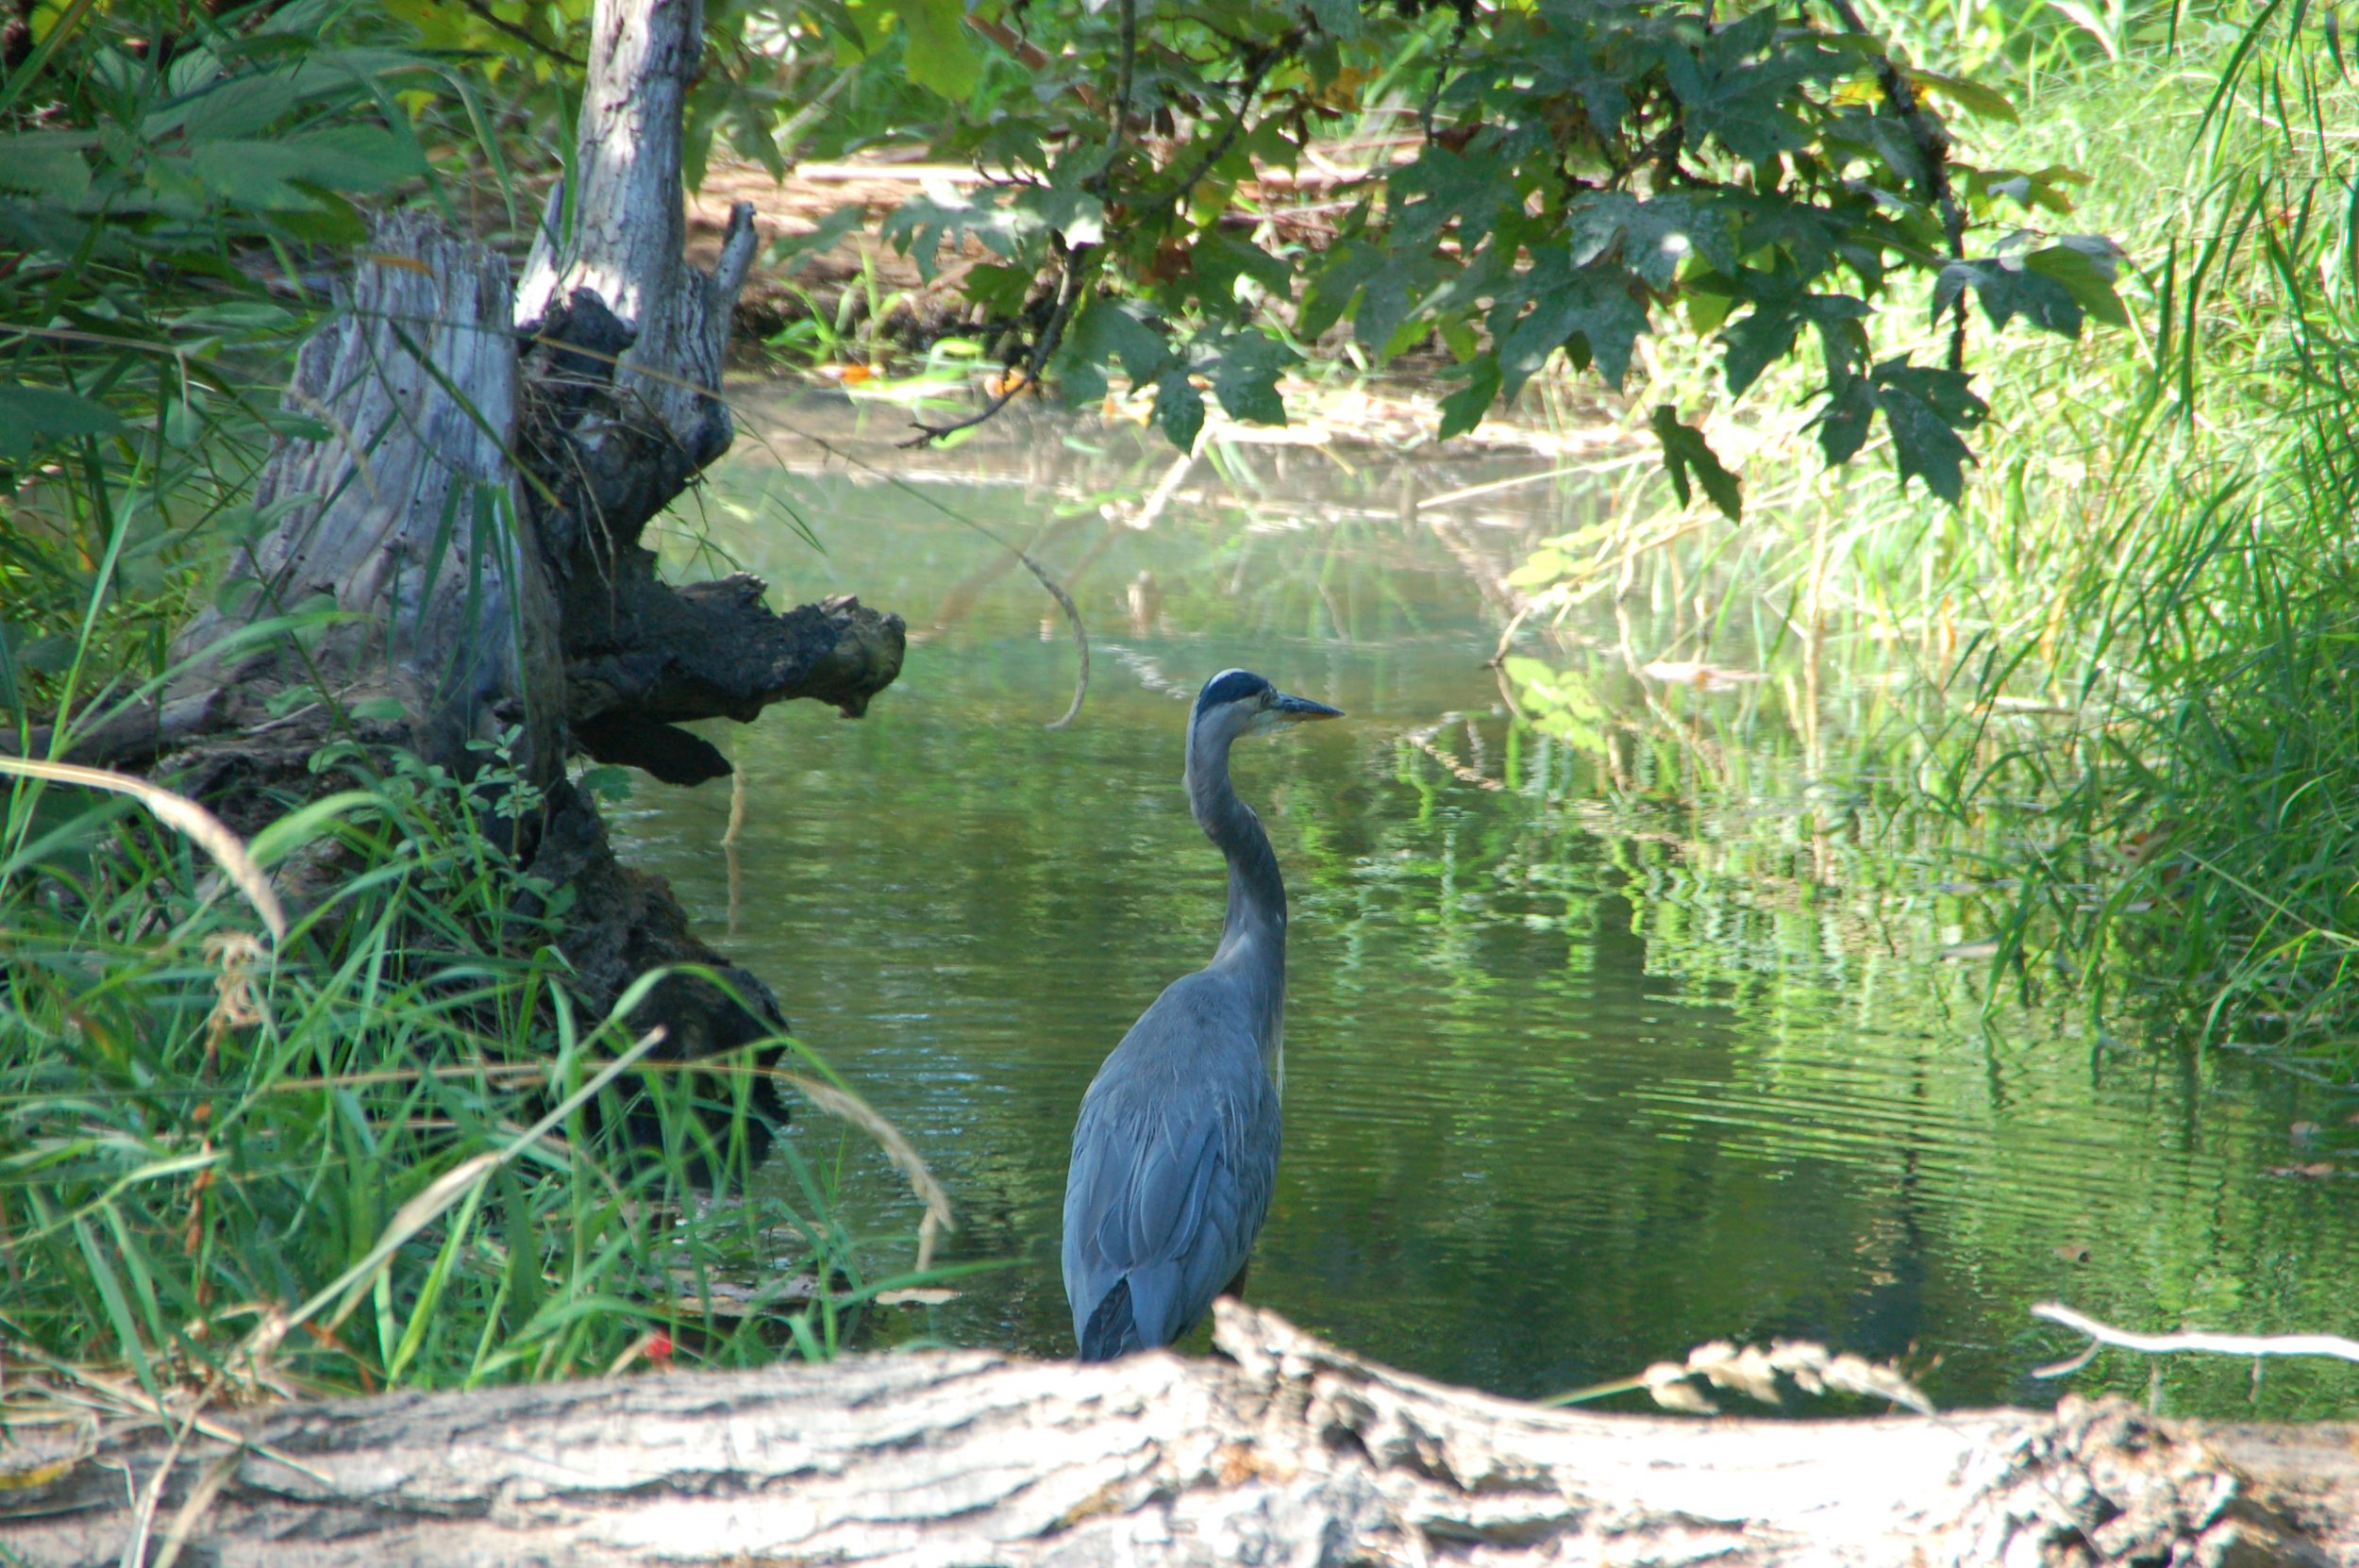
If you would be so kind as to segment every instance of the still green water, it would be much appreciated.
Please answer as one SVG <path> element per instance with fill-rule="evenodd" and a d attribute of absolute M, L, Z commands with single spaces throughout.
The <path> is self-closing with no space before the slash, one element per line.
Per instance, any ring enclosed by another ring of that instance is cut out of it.
<path fill-rule="evenodd" d="M 950 1260 L 1004 1260 L 943 1309 L 893 1311 L 877 1332 L 1071 1353 L 1056 1253 L 1068 1136 L 1080 1093 L 1105 1053 L 1165 982 L 1209 957 L 1225 892 L 1222 863 L 1191 823 L 1178 784 L 1186 700 L 1210 673 L 1244 664 L 1351 716 L 1237 748 L 1235 775 L 1274 838 L 1294 895 L 1284 1155 L 1249 1293 L 1343 1346 L 1435 1377 L 1531 1396 L 1627 1375 L 1714 1338 L 1803 1337 L 1904 1364 L 1942 1404 L 2049 1399 L 2059 1387 L 2132 1391 L 2177 1412 L 2306 1415 L 2359 1410 L 2359 1369 L 2105 1357 L 2061 1386 L 2028 1375 L 2079 1344 L 2025 1311 L 2050 1298 L 2134 1328 L 2359 1332 L 2359 1180 L 2284 1170 L 2356 1161 L 2351 1101 L 2254 1062 L 1983 1002 L 1988 964 L 1940 956 L 1975 930 L 1925 836 L 1883 809 L 1912 761 L 1901 686 L 1863 651 L 1811 688 L 1756 606 L 1696 619 L 1705 581 L 1656 574 L 1627 605 L 1521 647 L 1568 672 L 1592 720 L 1544 735 L 1514 720 L 1488 660 L 1509 610 L 1502 577 L 1534 542 L 1595 518 L 1601 493 L 1569 478 L 1414 510 L 1409 500 L 1551 466 L 1530 450 L 1407 459 L 1364 447 L 1215 449 L 1145 529 L 1129 525 L 1173 459 L 1160 437 L 1039 415 L 1007 421 L 950 452 L 899 453 L 900 410 L 755 391 L 738 455 L 713 475 L 684 571 L 738 563 L 771 579 L 776 605 L 845 591 L 906 616 L 913 636 L 903 676 L 857 724 L 806 703 L 711 731 L 745 772 L 748 815 L 735 854 L 721 849 L 729 791 L 642 787 L 622 815 L 629 854 L 666 876 L 711 937 L 773 983 L 800 1034 L 915 1141 L 958 1205 Z M 798 1112 L 798 1147 L 842 1175 L 841 1210 L 886 1272 L 905 1267 L 916 1209 L 898 1176 L 855 1135 Z M 1029 545 L 1070 587 L 1093 630 L 1092 684 L 1079 720 L 1058 731 L 1077 659 L 1054 606 L 1005 554 L 940 507 Z M 1772 676 L 1712 693 L 1639 679 L 1643 660 L 1703 654 Z"/>

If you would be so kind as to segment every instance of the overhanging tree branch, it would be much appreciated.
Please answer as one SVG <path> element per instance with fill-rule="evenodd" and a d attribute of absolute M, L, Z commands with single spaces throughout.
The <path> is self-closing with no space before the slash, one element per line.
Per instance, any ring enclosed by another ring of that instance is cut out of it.
<path fill-rule="evenodd" d="M 1965 260 L 1965 212 L 1952 189 L 1947 167 L 1952 144 L 1947 134 L 1927 116 L 1904 71 L 1887 51 L 1879 48 L 1874 55 L 1879 81 L 1887 99 L 1907 128 L 1923 162 L 1925 190 L 1940 212 L 1953 261 Z M 1949 350 L 1949 369 L 1964 370 L 1968 319 L 1966 300 L 1962 292 L 1956 303 Z M 1847 29 L 1861 38 L 1874 39 L 1852 0 L 1827 0 Z"/>

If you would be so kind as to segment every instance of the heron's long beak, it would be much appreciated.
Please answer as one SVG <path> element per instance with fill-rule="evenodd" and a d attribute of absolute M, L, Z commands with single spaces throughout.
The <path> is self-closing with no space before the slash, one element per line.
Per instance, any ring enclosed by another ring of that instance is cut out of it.
<path fill-rule="evenodd" d="M 1275 718 L 1286 722 L 1330 719 L 1345 716 L 1340 709 L 1292 694 L 1279 693 L 1272 702 L 1268 710 Z"/>

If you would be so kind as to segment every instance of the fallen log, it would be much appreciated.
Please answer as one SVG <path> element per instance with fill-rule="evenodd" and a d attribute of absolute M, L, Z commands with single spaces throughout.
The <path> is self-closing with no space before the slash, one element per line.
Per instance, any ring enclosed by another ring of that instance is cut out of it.
<path fill-rule="evenodd" d="M 2359 1426 L 2233 1426 L 2158 1419 L 2120 1402 L 1845 1421 L 1700 1420 L 1551 1411 L 1423 1381 L 1334 1351 L 1270 1313 L 1226 1301 L 1217 1306 L 1216 1359 L 1153 1354 L 1094 1367 L 966 1350 L 882 1355 L 748 1374 L 637 1377 L 468 1393 L 409 1393 L 209 1416 L 219 1442 L 186 1417 L 108 1431 L 78 1450 L 21 1426 L 0 1446 L 0 1557 L 42 1568 L 156 1561 L 155 1549 L 177 1541 L 184 1560 L 240 1568 L 669 1563 L 1342 1562 L 2359 1564 Z M 61 1469 L 36 1493 L 22 1480 Z"/>

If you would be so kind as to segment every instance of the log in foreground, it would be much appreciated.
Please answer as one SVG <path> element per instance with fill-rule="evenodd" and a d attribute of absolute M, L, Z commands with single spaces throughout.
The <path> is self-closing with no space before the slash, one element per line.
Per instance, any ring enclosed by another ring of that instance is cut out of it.
<path fill-rule="evenodd" d="M 154 1426 L 109 1440 L 41 1495 L 1 1490 L 0 1544 L 15 1560 L 48 1568 L 153 1560 L 126 1551 L 144 1513 L 152 1543 L 187 1529 L 183 1560 L 260 1568 L 410 1564 L 1284 1562 L 2359 1564 L 2359 1426 L 2220 1427 L 2157 1419 L 2119 1403 L 1849 1421 L 1698 1420 L 1552 1412 L 1413 1378 L 1338 1353 L 1267 1312 L 1222 1301 L 1212 1360 L 1155 1353 L 1100 1366 L 1027 1361 L 979 1350 L 896 1354 L 752 1374 L 651 1376 L 464 1394 L 402 1394 L 213 1417 L 247 1436 L 243 1450 L 196 1436 L 177 1449 Z M 22 1426 L 0 1449 L 0 1482 L 41 1460 Z"/>

